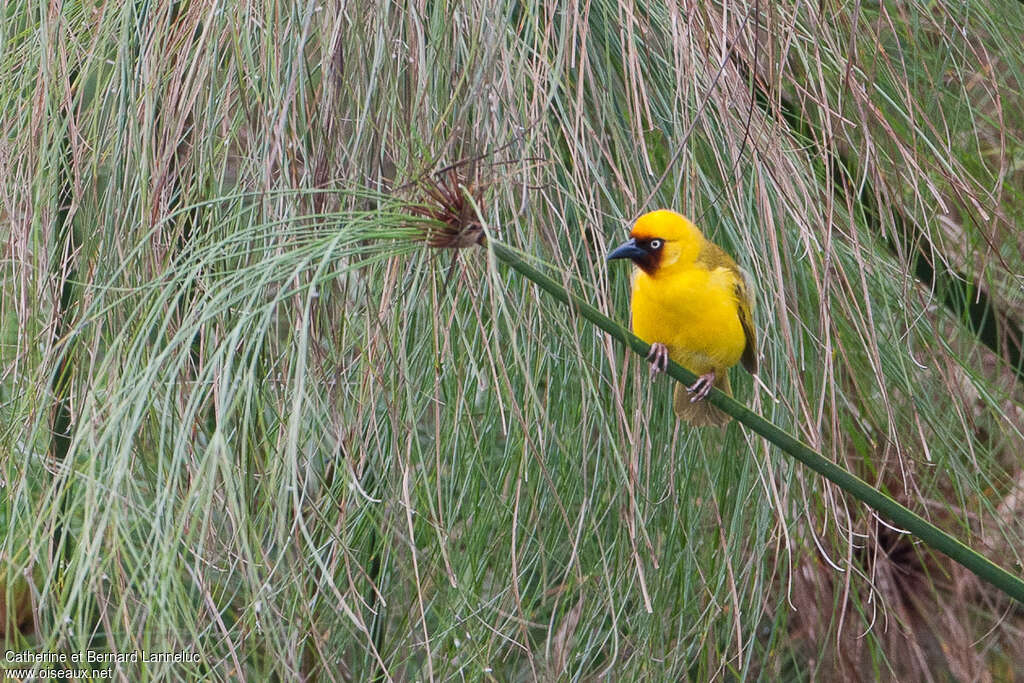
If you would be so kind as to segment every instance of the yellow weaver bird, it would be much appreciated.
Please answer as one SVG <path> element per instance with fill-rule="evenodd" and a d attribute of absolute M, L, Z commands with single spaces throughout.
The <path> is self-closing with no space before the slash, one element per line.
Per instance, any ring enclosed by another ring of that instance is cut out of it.
<path fill-rule="evenodd" d="M 739 362 L 752 374 L 757 371 L 756 338 L 752 315 L 753 296 L 744 274 L 729 255 L 704 237 L 700 230 L 685 217 L 670 210 L 657 210 L 641 216 L 636 222 L 627 241 L 608 254 L 607 259 L 629 258 L 637 266 L 632 283 L 632 326 L 635 334 L 650 345 L 651 376 L 667 369 L 669 357 L 700 377 L 691 387 L 676 385 L 674 395 L 674 411 L 678 417 L 696 426 L 720 426 L 729 421 L 730 417 L 704 401 L 713 386 L 731 396 L 728 368 Z"/>

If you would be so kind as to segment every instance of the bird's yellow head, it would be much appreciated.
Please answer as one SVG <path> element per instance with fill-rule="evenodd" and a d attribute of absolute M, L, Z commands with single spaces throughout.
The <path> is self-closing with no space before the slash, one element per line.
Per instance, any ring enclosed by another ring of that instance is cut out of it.
<path fill-rule="evenodd" d="M 649 275 L 663 274 L 678 266 L 690 266 L 696 259 L 704 240 L 701 231 L 682 215 L 670 210 L 656 210 L 643 215 L 636 222 L 630 234 L 630 239 L 608 254 L 607 259 L 628 258 Z"/>

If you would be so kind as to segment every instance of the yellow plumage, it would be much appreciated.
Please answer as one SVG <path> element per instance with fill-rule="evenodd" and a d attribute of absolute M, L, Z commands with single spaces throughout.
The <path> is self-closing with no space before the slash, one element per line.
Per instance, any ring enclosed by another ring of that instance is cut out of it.
<path fill-rule="evenodd" d="M 671 358 L 726 393 L 732 395 L 727 369 L 741 361 L 751 373 L 756 372 L 756 342 L 752 316 L 752 295 L 741 270 L 725 252 L 704 238 L 699 229 L 683 216 L 672 211 L 658 210 L 644 215 L 637 220 L 628 242 L 611 253 L 608 258 L 630 258 L 638 267 L 633 280 L 632 303 L 632 322 L 634 334 L 650 344 L 664 344 Z M 701 399 L 706 395 L 699 382 L 688 390 L 696 396 L 692 399 L 682 385 L 675 386 L 674 407 L 677 416 L 695 425 L 723 425 L 729 417 Z"/>

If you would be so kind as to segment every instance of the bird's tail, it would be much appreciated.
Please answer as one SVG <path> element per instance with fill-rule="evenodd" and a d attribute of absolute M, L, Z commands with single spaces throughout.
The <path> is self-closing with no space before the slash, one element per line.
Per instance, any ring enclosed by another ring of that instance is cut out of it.
<path fill-rule="evenodd" d="M 687 393 L 686 388 L 682 383 L 676 383 L 674 391 L 674 411 L 677 417 L 694 426 L 723 426 L 729 422 L 731 417 L 713 406 L 706 400 L 691 402 L 691 395 Z M 733 395 L 727 370 L 716 374 L 714 386 L 729 396 Z"/>

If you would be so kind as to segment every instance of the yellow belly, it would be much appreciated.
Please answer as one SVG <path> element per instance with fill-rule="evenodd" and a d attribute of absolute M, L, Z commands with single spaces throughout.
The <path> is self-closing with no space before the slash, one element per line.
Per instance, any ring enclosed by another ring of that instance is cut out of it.
<path fill-rule="evenodd" d="M 655 278 L 639 271 L 633 283 L 632 306 L 633 333 L 648 343 L 661 343 L 667 345 L 671 358 L 698 375 L 714 370 L 721 372 L 737 363 L 742 355 L 746 342 L 739 316 L 735 290 L 735 275 L 723 268 L 712 270 L 694 268 Z"/>

